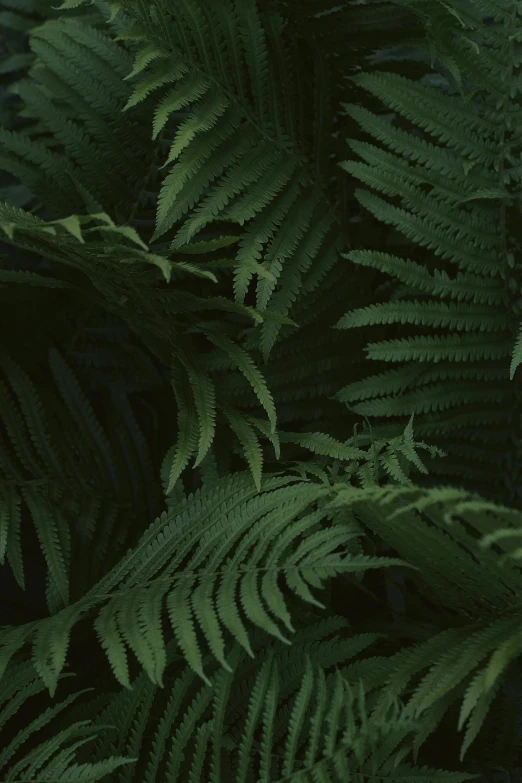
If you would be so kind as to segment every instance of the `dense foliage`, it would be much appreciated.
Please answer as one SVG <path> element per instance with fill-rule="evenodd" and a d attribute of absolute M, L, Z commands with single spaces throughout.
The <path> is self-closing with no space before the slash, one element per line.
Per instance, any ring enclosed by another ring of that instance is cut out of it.
<path fill-rule="evenodd" d="M 515 782 L 522 780 L 522 101 L 522 4 L 517 0 L 67 0 L 58 8 L 49 0 L 0 0 L 0 292 L 3 322 L 0 339 L 0 771 L 3 781 L 117 781 L 121 783 L 399 783 Z"/>

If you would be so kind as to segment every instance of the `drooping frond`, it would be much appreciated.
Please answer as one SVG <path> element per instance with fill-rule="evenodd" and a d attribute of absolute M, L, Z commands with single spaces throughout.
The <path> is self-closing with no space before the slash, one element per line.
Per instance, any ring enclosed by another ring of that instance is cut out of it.
<path fill-rule="evenodd" d="M 201 352 L 199 358 L 192 334 L 198 332 L 230 360 L 230 369 L 244 376 L 251 390 L 266 413 L 273 433 L 276 422 L 275 403 L 263 376 L 250 354 L 227 333 L 226 322 L 206 322 L 199 319 L 199 311 L 214 310 L 260 322 L 263 316 L 253 308 L 238 304 L 221 297 L 199 296 L 188 290 L 179 290 L 179 280 L 218 282 L 210 264 L 208 269 L 189 260 L 174 260 L 150 251 L 133 227 L 117 225 L 105 212 L 86 215 L 73 215 L 53 221 L 44 221 L 23 210 L 0 204 L 0 226 L 14 246 L 34 248 L 35 237 L 40 252 L 51 261 L 89 275 L 91 285 L 85 285 L 81 279 L 75 278 L 75 288 L 93 298 L 93 285 L 99 292 L 98 304 L 125 319 L 130 328 L 162 363 L 173 366 L 171 379 L 178 410 L 178 427 L 177 456 L 172 466 L 172 485 L 196 451 L 200 462 L 215 439 L 216 417 L 220 413 L 220 423 L 231 426 L 230 420 L 219 406 L 221 378 L 213 379 L 209 372 L 209 355 Z M 193 417 L 199 445 L 188 451 L 186 416 Z M 158 290 L 158 272 L 167 283 L 178 284 L 178 290 Z M 61 286 L 59 280 L 42 278 L 33 278 L 33 283 Z M 90 235 L 98 233 L 110 237 L 99 254 L 100 241 Z M 140 286 L 147 265 L 150 269 L 148 290 Z M 162 329 L 164 310 L 170 314 L 171 321 L 168 330 Z M 239 427 L 248 427 L 248 421 L 238 407 Z M 15 283 L 19 280 L 6 270 L 5 282 Z M 180 330 L 185 332 L 185 340 L 175 339 Z M 196 248 L 204 252 L 221 244 L 214 242 L 212 247 Z M 260 481 L 257 471 L 250 462 L 255 480 Z M 133 302 L 136 309 L 129 310 L 129 302 Z"/>

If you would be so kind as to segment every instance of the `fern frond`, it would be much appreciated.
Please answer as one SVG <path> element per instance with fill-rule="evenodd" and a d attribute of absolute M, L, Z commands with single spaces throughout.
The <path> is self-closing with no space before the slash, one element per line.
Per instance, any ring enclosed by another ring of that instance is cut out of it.
<path fill-rule="evenodd" d="M 200 331 L 232 361 L 231 369 L 238 368 L 247 380 L 268 416 L 273 434 L 276 422 L 275 404 L 264 379 L 248 352 L 227 335 L 219 324 L 200 322 L 195 317 L 192 325 L 191 314 L 203 310 L 219 310 L 235 315 L 247 316 L 259 324 L 264 317 L 256 310 L 223 297 L 201 297 L 186 291 L 156 291 L 150 287 L 148 298 L 134 283 L 139 272 L 128 273 L 123 266 L 134 261 L 159 267 L 168 283 L 178 272 L 216 282 L 216 277 L 212 271 L 189 261 L 176 261 L 150 251 L 133 226 L 117 225 L 106 212 L 86 215 L 73 215 L 53 221 L 39 221 L 23 211 L 5 205 L 5 222 L 0 211 L 0 224 L 15 243 L 25 247 L 31 236 L 49 233 L 61 241 L 42 247 L 42 252 L 54 261 L 81 268 L 93 277 L 96 287 L 101 289 L 111 310 L 115 306 L 125 314 L 129 299 L 136 303 L 137 310 L 129 321 L 129 325 L 161 361 L 165 362 L 169 354 L 189 374 L 193 398 L 191 403 L 188 397 L 185 405 L 195 407 L 201 439 L 198 449 L 198 460 L 202 459 L 214 441 L 216 417 L 219 412 L 212 400 L 218 389 L 213 377 L 204 371 L 208 361 L 207 356 L 189 358 L 194 346 L 188 340 L 172 351 L 173 332 L 183 325 L 173 320 L 177 316 L 189 317 L 184 326 L 185 332 Z M 192 453 L 183 456 L 191 437 L 179 421 L 178 436 L 184 440 L 179 445 L 180 460 L 173 469 L 172 486 L 187 465 Z M 98 254 L 98 243 L 90 237 L 94 233 L 107 234 L 117 243 L 105 242 L 103 246 L 103 267 L 97 256 L 93 270 L 93 255 Z M 216 249 L 231 243 L 229 238 L 192 248 L 192 253 Z M 163 301 L 171 319 L 171 328 L 167 332 L 160 326 L 163 314 L 156 305 Z M 77 248 L 62 241 L 67 234 L 76 245 L 80 243 L 83 247 L 79 258 Z M 272 312 L 273 324 L 284 323 L 285 317 Z M 114 273 L 115 261 L 123 267 L 120 275 Z M 144 250 L 123 244 L 126 239 Z M 179 415 L 185 422 L 186 416 L 180 410 Z"/>
<path fill-rule="evenodd" d="M 466 310 L 462 305 L 420 301 L 396 302 L 390 302 L 370 306 L 359 311 L 353 311 L 347 314 L 336 324 L 337 328 L 350 328 L 378 324 L 405 323 L 434 327 L 447 327 L 467 331 L 504 331 L 508 325 L 507 319 L 499 315 L 491 315 L 488 319 L 479 308 Z"/>
<path fill-rule="evenodd" d="M 305 601 L 321 606 L 310 591 L 309 586 L 320 588 L 325 580 L 337 574 L 397 564 L 395 559 L 338 553 L 354 536 L 351 526 L 340 520 L 325 527 L 320 524 L 325 514 L 322 506 L 305 514 L 308 508 L 329 493 L 329 488 L 290 479 L 268 479 L 259 495 L 246 488 L 244 475 L 210 484 L 180 503 L 172 519 L 164 515 L 151 526 L 134 549 L 90 591 L 78 601 L 37 626 L 35 660 L 40 660 L 46 645 L 57 644 L 44 677 L 52 686 L 62 667 L 70 629 L 82 614 L 100 603 L 105 603 L 94 625 L 117 678 L 122 685 L 129 686 L 124 642 L 129 645 L 154 681 L 161 682 L 164 661 L 158 612 L 165 596 L 169 619 L 179 645 L 190 666 L 204 678 L 200 642 L 196 635 L 196 624 L 201 629 L 214 656 L 225 665 L 222 631 L 227 630 L 245 650 L 251 651 L 246 628 L 233 599 L 238 589 L 241 607 L 250 624 L 289 644 L 273 617 L 291 628 L 290 617 L 275 577 L 283 574 L 290 590 Z M 2 642 L 5 653 L 12 654 L 25 640 L 12 631 Z"/>
<path fill-rule="evenodd" d="M 240 371 L 249 382 L 259 401 L 266 412 L 273 432 L 276 424 L 276 411 L 272 396 L 266 385 L 264 378 L 246 351 L 225 335 L 221 334 L 214 330 L 203 330 L 203 332 L 208 339 L 225 352 L 229 356 Z"/>
<path fill-rule="evenodd" d="M 496 12 L 471 6 L 460 20 L 467 33 L 442 32 L 448 22 L 448 7 L 438 3 L 426 14 L 413 4 L 414 12 L 429 20 L 429 35 L 434 34 L 443 69 L 438 87 L 390 71 L 357 74 L 349 79 L 393 111 L 384 117 L 354 103 L 344 104 L 345 111 L 362 129 L 388 150 L 355 138 L 348 143 L 361 160 L 344 162 L 340 165 L 354 177 L 394 201 L 386 200 L 366 190 L 355 190 L 356 198 L 376 219 L 397 229 L 409 244 L 423 247 L 422 263 L 374 250 L 353 250 L 346 256 L 354 263 L 382 270 L 416 291 L 429 294 L 430 300 L 406 299 L 408 291 L 397 301 L 389 301 L 349 312 L 337 324 L 338 329 L 392 323 L 446 331 L 445 335 L 408 332 L 406 337 L 367 345 L 367 356 L 373 360 L 407 363 L 402 371 L 381 376 L 394 392 L 393 398 L 385 392 L 379 401 L 373 391 L 376 379 L 343 388 L 337 396 L 347 403 L 356 398 L 362 402 L 351 409 L 375 418 L 420 413 L 418 425 L 430 427 L 428 417 L 435 411 L 479 411 L 491 432 L 497 427 L 490 401 L 503 408 L 507 428 L 515 426 L 517 401 L 512 388 L 504 381 L 516 371 L 517 342 L 513 351 L 514 321 L 519 322 L 512 254 L 507 233 L 521 176 L 514 173 L 513 151 L 518 143 L 513 124 L 514 71 L 508 42 L 516 32 L 516 13 L 505 13 L 493 35 L 482 15 Z M 506 367 L 503 375 L 476 389 L 432 382 L 413 392 L 408 390 L 414 376 L 407 365 L 414 361 L 444 363 L 484 371 L 488 363 Z M 507 473 L 510 487 L 516 485 L 514 458 L 500 466 L 490 463 L 500 482 Z M 450 467 L 458 457 L 455 447 L 443 445 L 451 458 L 440 467 L 443 475 L 451 475 Z M 470 487 L 479 489 L 481 472 L 473 466 L 459 472 L 469 480 L 476 476 Z M 450 417 L 438 416 L 437 431 L 447 436 L 451 431 Z M 512 356 L 509 372 L 505 363 L 508 356 Z M 515 502 L 516 490 L 511 490 L 511 502 Z M 468 441 L 464 431 L 459 442 Z M 448 304 L 435 300 L 452 299 Z"/>
<path fill-rule="evenodd" d="M 157 97 L 154 111 L 153 140 L 172 127 L 173 140 L 164 166 L 172 166 L 162 182 L 157 204 L 156 224 L 152 242 L 176 228 L 170 249 L 184 247 L 204 228 L 218 221 L 245 225 L 240 249 L 235 258 L 235 293 L 237 302 L 243 302 L 257 262 L 270 275 L 262 274 L 257 283 L 258 308 L 287 316 L 304 282 L 303 273 L 320 252 L 329 227 L 339 243 L 340 226 L 334 210 L 323 208 L 331 188 L 322 171 L 314 171 L 310 161 L 310 146 L 301 121 L 297 122 L 294 114 L 304 118 L 306 97 L 297 86 L 294 63 L 299 55 L 291 41 L 281 37 L 285 16 L 275 9 L 259 11 L 256 0 L 210 3 L 205 0 L 184 0 L 173 25 L 171 8 L 162 0 L 155 2 L 149 14 L 135 0 L 126 0 L 120 5 L 138 21 L 142 44 L 130 77 L 140 76 L 126 109 L 153 95 Z M 321 102 L 312 132 L 321 148 L 331 130 L 332 117 L 325 114 Z M 280 332 L 276 324 L 267 324 L 262 339 L 266 357 Z M 314 67 L 323 69 L 321 86 L 318 75 L 310 90 L 327 90 L 327 75 L 319 57 Z M 301 239 L 308 247 L 303 256 L 295 251 Z M 184 118 L 174 127 L 173 118 L 184 109 Z M 277 73 L 284 73 L 284 87 L 279 87 Z"/>
<path fill-rule="evenodd" d="M 511 358 L 510 371 L 509 369 L 510 380 L 513 380 L 516 371 L 518 367 L 522 362 L 522 326 L 521 326 L 518 333 L 514 346 L 512 350 Z"/>
<path fill-rule="evenodd" d="M 466 613 L 473 612 L 473 604 L 477 601 L 476 612 L 483 611 L 483 600 L 491 607 L 496 605 L 499 610 L 511 607 L 519 592 L 518 569 L 514 564 L 509 566 L 509 571 L 504 570 L 507 564 L 501 562 L 492 553 L 488 553 L 487 565 L 477 537 L 470 534 L 462 524 L 450 519 L 448 515 L 455 505 L 459 510 L 458 517 L 473 525 L 473 505 L 466 514 L 467 493 L 461 489 L 444 487 L 422 490 L 417 487 L 383 487 L 372 491 L 378 508 L 382 508 L 378 515 L 374 514 L 365 523 L 386 540 L 406 560 L 420 568 L 427 583 L 432 579 L 438 590 L 439 600 L 444 601 L 446 596 L 454 607 L 460 606 Z M 509 511 L 500 506 L 496 510 L 498 522 L 495 526 L 495 516 L 488 515 L 488 525 L 492 530 L 503 525 L 501 520 L 509 518 Z M 360 491 L 355 488 L 340 490 L 336 503 L 355 502 Z M 431 557 L 427 552 L 442 551 L 447 549 L 448 557 L 443 568 L 430 565 Z M 421 514 L 422 524 L 413 523 L 414 516 L 409 516 L 413 510 Z M 454 547 L 451 537 L 456 537 L 459 543 L 458 549 Z M 487 588 L 483 580 L 491 575 L 492 579 Z M 403 502 L 409 495 L 413 500 L 409 506 Z M 467 576 L 464 585 L 461 578 L 464 572 Z M 362 499 L 366 496 L 362 493 L 358 496 Z M 371 492 L 367 497 L 372 498 Z"/>
<path fill-rule="evenodd" d="M 223 407 L 223 409 L 232 429 L 238 438 L 242 446 L 247 463 L 249 466 L 257 490 L 260 491 L 261 483 L 263 460 L 263 452 L 254 428 L 248 419 L 240 414 L 230 406 Z"/>
<path fill-rule="evenodd" d="M 178 440 L 171 448 L 165 458 L 165 462 L 170 464 L 166 492 L 170 493 L 173 489 L 180 476 L 197 447 L 198 437 L 198 423 L 197 412 L 192 404 L 191 396 L 187 392 L 187 388 L 180 384 L 173 375 L 173 387 L 176 398 L 178 413 Z"/>
<path fill-rule="evenodd" d="M 474 776 L 415 767 L 403 762 L 398 764 L 406 749 L 396 749 L 413 730 L 412 721 L 394 704 L 383 722 L 368 715 L 363 688 L 350 686 L 340 674 L 326 675 L 313 658 L 302 653 L 296 658 L 297 674 L 289 688 L 285 681 L 285 665 L 278 663 L 272 649 L 255 673 L 247 697 L 239 702 L 236 681 L 244 661 L 244 653 L 235 647 L 231 672 L 222 670 L 212 675 L 212 685 L 201 684 L 196 691 L 188 674 L 171 673 L 172 686 L 168 698 L 159 698 L 151 683 L 144 680 L 143 675 L 135 681 L 134 688 L 138 695 L 131 703 L 131 692 L 121 692 L 98 717 L 97 722 L 113 722 L 120 727 L 118 750 L 134 751 L 140 746 L 135 740 L 143 709 L 150 713 L 154 729 L 152 741 L 141 741 L 140 767 L 146 783 L 152 783 L 160 769 L 166 769 L 172 781 L 198 781 L 201 774 L 213 781 L 228 779 L 234 783 L 245 783 L 252 779 L 252 771 L 274 781 L 282 781 L 294 777 L 310 783 L 318 778 L 344 782 L 347 776 L 377 774 L 398 779 L 421 774 L 423 780 L 451 783 L 460 783 Z M 285 699 L 292 710 L 281 737 L 277 731 L 277 712 Z M 237 723 L 230 724 L 231 706 L 234 702 L 241 705 Z M 177 712 L 183 716 L 178 727 L 173 728 L 173 715 Z M 324 740 L 317 735 L 322 721 L 326 731 Z M 107 744 L 98 743 L 97 753 L 103 752 Z M 157 706 L 152 717 L 152 698 Z"/>

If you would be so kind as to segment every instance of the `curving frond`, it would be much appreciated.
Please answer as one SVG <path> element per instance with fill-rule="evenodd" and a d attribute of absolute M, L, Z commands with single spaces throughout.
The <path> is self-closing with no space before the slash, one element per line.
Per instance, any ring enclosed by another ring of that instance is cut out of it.
<path fill-rule="evenodd" d="M 229 635 L 248 652 L 253 655 L 245 621 L 288 644 L 292 641 L 281 629 L 283 625 L 290 634 L 294 631 L 289 610 L 279 583 L 283 578 L 288 592 L 313 605 L 322 606 L 310 590 L 339 573 L 358 573 L 373 568 L 401 563 L 395 559 L 353 554 L 345 547 L 359 533 L 344 519 L 326 519 L 324 500 L 330 488 L 285 477 L 268 478 L 259 494 L 251 486 L 243 473 L 212 483 L 179 502 L 171 514 L 164 514 L 149 527 L 135 547 L 84 596 L 49 619 L 4 633 L 0 648 L 4 663 L 32 636 L 35 666 L 52 692 L 64 664 L 72 627 L 84 613 L 103 603 L 95 622 L 96 633 L 119 683 L 130 688 L 126 647 L 130 647 L 152 681 L 161 684 L 166 661 L 161 618 L 164 605 L 177 643 L 190 667 L 204 679 L 201 630 L 205 646 L 226 669 L 225 637 Z M 49 640 L 56 640 L 50 649 Z"/>

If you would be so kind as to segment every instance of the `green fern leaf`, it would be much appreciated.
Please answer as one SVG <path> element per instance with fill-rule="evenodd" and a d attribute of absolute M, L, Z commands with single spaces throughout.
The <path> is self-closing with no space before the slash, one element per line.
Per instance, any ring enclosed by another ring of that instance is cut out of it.
<path fill-rule="evenodd" d="M 267 414 L 271 427 L 272 432 L 275 432 L 276 422 L 276 411 L 272 396 L 266 385 L 265 380 L 246 351 L 236 344 L 229 338 L 225 335 L 219 334 L 215 331 L 209 331 L 205 330 L 204 333 L 206 337 L 218 347 L 222 349 L 230 358 L 249 382 L 257 397 Z"/>
<path fill-rule="evenodd" d="M 518 367 L 522 362 L 522 326 L 521 326 L 518 333 L 515 344 L 512 351 L 510 369 L 510 380 L 513 380 L 516 371 Z"/>
<path fill-rule="evenodd" d="M 68 607 L 39 627 L 34 637 L 33 650 L 33 662 L 36 670 L 49 690 L 50 695 L 54 696 L 59 676 L 64 666 L 70 639 L 70 635 L 73 624 L 77 621 L 79 613 L 77 606 Z"/>
<path fill-rule="evenodd" d="M 238 438 L 242 446 L 245 458 L 250 469 L 257 490 L 260 491 L 261 487 L 262 470 L 263 462 L 263 452 L 257 436 L 254 429 L 249 422 L 248 418 L 238 412 L 227 405 L 223 410 L 229 422 L 232 429 Z"/>
<path fill-rule="evenodd" d="M 178 441 L 169 451 L 165 458 L 170 464 L 168 475 L 167 494 L 171 492 L 197 447 L 199 426 L 197 413 L 192 404 L 191 396 L 186 389 L 184 382 L 180 381 L 174 373 L 172 378 L 178 409 Z"/>
<path fill-rule="evenodd" d="M 197 457 L 193 467 L 197 467 L 205 457 L 214 439 L 216 408 L 215 390 L 213 382 L 205 372 L 203 366 L 195 359 L 184 352 L 178 352 L 178 356 L 187 371 L 197 412 L 200 432 Z"/>

